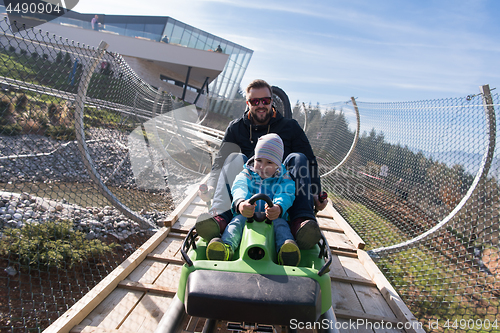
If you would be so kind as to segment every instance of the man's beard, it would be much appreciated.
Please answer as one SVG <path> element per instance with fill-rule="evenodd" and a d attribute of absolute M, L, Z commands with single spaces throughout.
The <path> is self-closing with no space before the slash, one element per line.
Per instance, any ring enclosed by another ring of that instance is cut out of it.
<path fill-rule="evenodd" d="M 267 109 L 264 109 L 266 112 L 264 115 L 256 113 L 261 110 L 263 109 L 257 109 L 255 114 L 252 114 L 252 117 L 254 121 L 255 122 L 259 125 L 260 124 L 265 124 L 271 117 L 271 111 Z"/>

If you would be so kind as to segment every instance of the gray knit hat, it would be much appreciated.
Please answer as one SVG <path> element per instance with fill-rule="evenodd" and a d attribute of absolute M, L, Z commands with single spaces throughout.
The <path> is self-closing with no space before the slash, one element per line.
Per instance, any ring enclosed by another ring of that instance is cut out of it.
<path fill-rule="evenodd" d="M 284 148 L 283 142 L 279 135 L 272 133 L 260 137 L 256 145 L 255 150 L 255 158 L 265 158 L 280 166 L 283 160 Z"/>

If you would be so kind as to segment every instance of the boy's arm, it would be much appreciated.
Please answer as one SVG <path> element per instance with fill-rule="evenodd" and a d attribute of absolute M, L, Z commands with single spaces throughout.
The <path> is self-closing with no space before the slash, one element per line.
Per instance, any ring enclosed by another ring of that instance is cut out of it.
<path fill-rule="evenodd" d="M 273 204 L 279 205 L 282 209 L 280 216 L 283 216 L 286 211 L 291 207 L 295 198 L 295 182 L 292 180 L 287 172 L 283 177 L 279 185 L 280 186 L 275 186 L 276 190 L 274 194 L 273 200 Z"/>
<path fill-rule="evenodd" d="M 235 179 L 231 188 L 231 192 L 233 199 L 232 206 L 233 212 L 239 214 L 238 208 L 238 204 L 245 200 L 249 199 L 251 196 L 249 189 L 249 183 L 251 179 L 251 176 L 246 168 L 237 175 Z"/>

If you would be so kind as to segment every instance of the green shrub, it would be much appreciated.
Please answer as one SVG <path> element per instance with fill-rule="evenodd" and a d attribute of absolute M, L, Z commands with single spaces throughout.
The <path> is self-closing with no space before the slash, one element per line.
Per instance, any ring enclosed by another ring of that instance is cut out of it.
<path fill-rule="evenodd" d="M 14 108 L 13 107 L 11 102 L 7 98 L 4 98 L 0 99 L 0 125 L 4 125 L 8 123 L 8 121 L 7 117 L 8 117 L 13 114 L 12 113 Z"/>
<path fill-rule="evenodd" d="M 59 64 L 62 62 L 63 56 L 62 51 L 59 51 L 57 54 L 56 59 L 56 63 Z"/>
<path fill-rule="evenodd" d="M 22 266 L 54 266 L 63 268 L 67 265 L 72 268 L 75 265 L 112 251 L 118 245 L 114 243 L 108 245 L 98 240 L 87 240 L 82 232 L 73 230 L 71 221 L 59 221 L 33 225 L 26 225 L 19 229 L 5 229 L 4 234 L 0 241 L 0 254 L 17 257 Z"/>
<path fill-rule="evenodd" d="M 64 60 L 64 64 L 69 65 L 71 65 L 72 62 L 70 54 L 67 51 L 65 54 Z"/>
<path fill-rule="evenodd" d="M 22 94 L 16 98 L 16 110 L 21 111 L 25 111 L 29 100 L 26 94 Z"/>
<path fill-rule="evenodd" d="M 0 134 L 4 135 L 13 136 L 14 136 L 22 132 L 22 126 L 16 123 L 15 124 L 1 125 L 0 126 Z"/>
<path fill-rule="evenodd" d="M 45 134 L 50 137 L 57 140 L 68 140 L 66 141 L 76 140 L 76 136 L 75 127 L 73 126 L 69 127 L 62 125 L 59 125 L 55 126 L 49 126 L 46 131 Z"/>
<path fill-rule="evenodd" d="M 57 123 L 61 115 L 61 109 L 57 104 L 51 103 L 48 107 L 48 113 L 49 121 L 52 123 Z"/>

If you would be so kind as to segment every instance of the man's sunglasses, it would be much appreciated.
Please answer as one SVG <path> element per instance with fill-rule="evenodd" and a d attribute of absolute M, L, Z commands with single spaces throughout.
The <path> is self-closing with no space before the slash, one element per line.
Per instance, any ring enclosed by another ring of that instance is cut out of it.
<path fill-rule="evenodd" d="M 253 106 L 258 106 L 261 101 L 263 105 L 267 105 L 271 104 L 272 100 L 272 97 L 265 97 L 261 98 L 253 98 L 248 100 L 249 104 Z"/>

